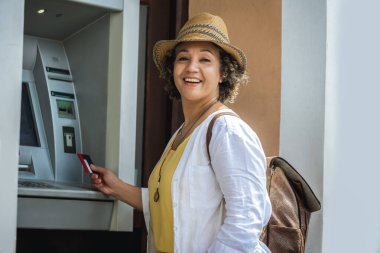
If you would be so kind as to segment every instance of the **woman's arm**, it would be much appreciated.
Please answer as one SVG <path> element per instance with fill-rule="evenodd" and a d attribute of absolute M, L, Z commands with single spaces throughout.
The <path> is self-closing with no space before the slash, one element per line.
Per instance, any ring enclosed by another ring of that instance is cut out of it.
<path fill-rule="evenodd" d="M 113 172 L 105 168 L 99 166 L 91 165 L 91 169 L 95 172 L 91 176 L 91 180 L 93 185 L 99 190 L 105 194 L 113 197 L 128 204 L 137 209 L 141 211 L 143 209 L 141 188 L 139 187 L 128 184 L 119 179 Z"/>
<path fill-rule="evenodd" d="M 260 250 L 259 239 L 263 228 L 268 221 L 271 212 L 271 208 L 266 189 L 266 165 L 265 156 L 258 138 L 254 132 L 246 125 L 238 119 L 223 119 L 223 117 L 215 123 L 212 139 L 210 145 L 210 150 L 212 166 L 225 199 L 226 215 L 223 224 L 218 233 L 216 240 L 210 248 L 210 252 L 256 252 L 255 249 Z"/>

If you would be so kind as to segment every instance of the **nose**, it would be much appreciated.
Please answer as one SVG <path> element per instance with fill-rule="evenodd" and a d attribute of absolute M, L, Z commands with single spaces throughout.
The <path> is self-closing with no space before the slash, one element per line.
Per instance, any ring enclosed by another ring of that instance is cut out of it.
<path fill-rule="evenodd" d="M 186 70 L 189 72 L 197 72 L 199 68 L 197 61 L 193 59 L 191 59 L 190 61 L 189 59 L 187 66 L 186 65 Z"/>

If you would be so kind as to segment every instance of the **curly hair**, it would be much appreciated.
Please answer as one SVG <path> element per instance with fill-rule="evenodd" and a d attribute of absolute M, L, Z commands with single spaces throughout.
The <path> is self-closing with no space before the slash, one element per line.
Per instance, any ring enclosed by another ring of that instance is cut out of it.
<path fill-rule="evenodd" d="M 219 95 L 218 100 L 223 103 L 226 102 L 233 103 L 238 93 L 240 85 L 245 85 L 248 81 L 248 77 L 244 70 L 240 66 L 236 60 L 229 54 L 220 47 L 214 44 L 217 48 L 219 52 L 221 67 L 222 82 L 219 85 Z M 175 48 L 168 51 L 164 58 L 162 71 L 160 73 L 160 77 L 166 81 L 165 88 L 170 98 L 180 100 L 181 96 L 177 88 L 176 88 L 173 75 L 175 58 L 176 58 Z"/>

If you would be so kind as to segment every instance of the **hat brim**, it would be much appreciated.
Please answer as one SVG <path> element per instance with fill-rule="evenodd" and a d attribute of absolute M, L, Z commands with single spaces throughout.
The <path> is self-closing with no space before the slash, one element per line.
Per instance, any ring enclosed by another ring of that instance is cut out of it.
<path fill-rule="evenodd" d="M 194 39 L 192 40 L 164 40 L 158 41 L 155 45 L 153 49 L 153 56 L 155 64 L 159 71 L 162 73 L 163 67 L 163 62 L 166 55 L 168 51 L 174 49 L 179 43 L 186 42 L 210 42 L 215 44 L 222 48 L 226 52 L 232 56 L 237 62 L 245 73 L 246 67 L 247 62 L 246 57 L 242 50 L 230 44 L 225 43 L 221 42 L 205 40 L 201 39 Z"/>

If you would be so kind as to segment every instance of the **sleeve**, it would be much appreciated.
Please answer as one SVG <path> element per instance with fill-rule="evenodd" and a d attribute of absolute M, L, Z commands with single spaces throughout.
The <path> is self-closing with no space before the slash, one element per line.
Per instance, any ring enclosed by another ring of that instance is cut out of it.
<path fill-rule="evenodd" d="M 150 214 L 149 199 L 149 195 L 148 188 L 142 188 L 142 195 L 143 211 L 146 227 L 148 232 L 147 239 L 147 252 L 152 253 L 156 253 L 156 251 L 154 245 L 153 233 L 151 229 L 150 228 Z"/>
<path fill-rule="evenodd" d="M 209 252 L 265 252 L 259 240 L 263 228 L 268 221 L 271 212 L 271 208 L 266 188 L 266 158 L 258 138 L 251 128 L 239 119 L 237 124 L 235 123 L 230 126 L 226 124 L 225 117 L 221 117 L 214 125 L 213 134 L 210 146 L 211 163 L 225 200 L 226 214 L 222 225 L 217 235 L 216 239 L 209 249 Z"/>
<path fill-rule="evenodd" d="M 149 195 L 148 188 L 142 188 L 141 191 L 142 197 L 143 211 L 146 227 L 149 232 L 150 220 L 150 216 L 149 199 Z"/>

